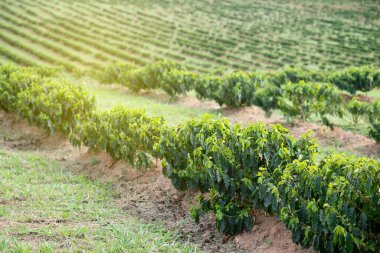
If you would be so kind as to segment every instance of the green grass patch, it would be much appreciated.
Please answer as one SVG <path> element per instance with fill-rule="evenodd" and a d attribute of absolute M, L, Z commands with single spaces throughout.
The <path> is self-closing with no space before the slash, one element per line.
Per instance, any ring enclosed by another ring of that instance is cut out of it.
<path fill-rule="evenodd" d="M 134 94 L 128 92 L 124 89 L 119 87 L 111 86 L 92 85 L 87 88 L 97 99 L 97 103 L 100 109 L 109 109 L 114 106 L 119 104 L 132 109 L 144 109 L 151 116 L 162 116 L 172 125 L 176 125 L 192 118 L 201 118 L 205 113 L 214 114 L 219 114 L 220 110 L 218 109 L 209 109 L 182 105 L 174 101 L 170 101 L 170 99 L 167 95 L 160 93 L 150 96 Z"/>
<path fill-rule="evenodd" d="M 116 190 L 109 184 L 89 180 L 85 177 L 73 174 L 66 168 L 55 162 L 50 161 L 36 154 L 21 152 L 0 150 L 0 252 L 55 252 L 59 251 L 70 252 L 199 252 L 195 246 L 179 242 L 175 234 L 166 230 L 162 226 L 155 224 L 145 224 L 141 221 L 125 214 L 119 209 L 114 206 L 113 201 L 118 195 Z"/>

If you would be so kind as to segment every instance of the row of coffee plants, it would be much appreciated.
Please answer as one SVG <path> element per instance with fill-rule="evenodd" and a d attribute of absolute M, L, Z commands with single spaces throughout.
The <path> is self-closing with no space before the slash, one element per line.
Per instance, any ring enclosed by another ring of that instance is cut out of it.
<path fill-rule="evenodd" d="M 180 190 L 197 190 L 201 192 L 196 205 L 192 210 L 192 215 L 197 222 L 202 215 L 208 212 L 214 212 L 218 229 L 227 234 L 234 234 L 253 229 L 255 210 L 261 209 L 279 217 L 293 233 L 293 241 L 306 247 L 312 246 L 322 252 L 352 252 L 379 251 L 380 244 L 380 163 L 370 159 L 349 157 L 337 154 L 326 157 L 319 162 L 314 159 L 318 149 L 309 133 L 296 140 L 281 125 L 274 125 L 267 128 L 263 123 L 257 123 L 244 128 L 238 125 L 231 126 L 226 119 L 213 119 L 205 117 L 199 121 L 192 120 L 169 131 L 161 139 L 157 147 L 162 159 L 163 173 L 171 179 L 174 186 Z"/>
<path fill-rule="evenodd" d="M 210 80 L 218 79 L 213 75 L 203 75 L 186 71 L 186 68 L 177 63 L 169 61 L 160 61 L 140 68 L 130 64 L 113 64 L 108 66 L 101 70 L 96 70 L 94 73 L 95 77 L 102 83 L 120 83 L 136 91 L 143 89 L 152 89 L 161 88 L 169 78 L 173 83 L 172 88 L 173 89 L 181 92 L 174 92 L 170 89 L 165 91 L 172 96 L 185 93 L 188 89 L 196 89 L 199 93 L 200 97 L 213 99 L 211 96 L 203 96 L 210 88 L 212 89 L 214 83 L 208 84 Z M 353 95 L 358 91 L 366 92 L 371 90 L 376 87 L 380 87 L 380 70 L 374 68 L 369 66 L 363 66 L 361 67 L 352 67 L 339 71 L 331 72 L 319 71 L 295 68 L 288 68 L 276 72 L 260 73 L 255 72 L 251 73 L 238 72 L 239 77 L 254 75 L 255 77 L 249 85 L 255 85 L 255 81 L 264 82 L 279 87 L 288 83 L 298 83 L 299 81 L 325 83 L 330 83 L 336 85 L 339 89 L 347 91 Z M 221 79 L 220 84 L 225 78 L 227 84 L 231 82 L 231 74 L 220 74 Z M 244 106 L 246 103 L 235 103 L 224 103 L 230 106 Z M 235 79 L 233 83 L 239 84 L 240 80 Z M 186 88 L 180 88 L 175 86 L 181 86 L 185 83 Z M 182 81 L 187 76 L 187 82 Z M 180 75 L 177 70 L 181 70 Z"/>
<path fill-rule="evenodd" d="M 300 81 L 312 82 L 316 82 L 331 83 L 337 86 L 339 89 L 344 90 L 352 94 L 354 94 L 358 91 L 366 92 L 371 90 L 376 87 L 380 87 L 380 70 L 374 68 L 369 66 L 364 66 L 360 67 L 353 67 L 349 68 L 339 71 L 331 72 L 308 70 L 304 69 L 288 68 L 281 71 L 269 73 L 265 74 L 265 77 L 272 83 L 279 87 L 284 84 L 289 82 L 296 83 Z"/>
<path fill-rule="evenodd" d="M 137 67 L 132 64 L 123 64 L 117 63 L 107 66 L 100 71 L 94 71 L 92 74 L 97 80 L 104 84 L 117 83 L 122 85 L 128 88 L 134 92 L 138 92 L 142 90 L 162 89 L 172 97 L 182 94 L 184 94 L 192 88 L 197 76 L 196 74 L 185 70 L 182 66 L 176 63 L 168 61 L 160 61 L 153 64 L 147 65 L 143 67 Z"/>
<path fill-rule="evenodd" d="M 95 113 L 89 118 L 77 117 L 75 126 L 70 135 L 70 141 L 75 146 L 80 146 L 83 144 L 91 149 L 95 149 L 104 150 L 117 160 L 123 160 L 128 161 L 134 168 L 147 168 L 151 166 L 152 158 L 157 156 L 154 150 L 154 144 L 158 141 L 162 134 L 162 132 L 167 130 L 166 123 L 162 117 L 148 117 L 143 110 L 129 110 L 121 106 L 117 106 L 108 111 L 99 113 Z"/>
<path fill-rule="evenodd" d="M 140 68 L 127 64 L 118 64 L 110 65 L 99 74 L 104 73 L 103 79 L 97 78 L 104 83 L 121 83 L 133 91 L 161 88 L 171 96 L 181 95 L 193 89 L 199 99 L 207 99 L 216 101 L 220 106 L 225 105 L 231 107 L 241 107 L 255 105 L 263 109 L 268 116 L 276 109 L 281 111 L 288 120 L 298 119 L 305 121 L 313 115 L 320 117 L 324 124 L 332 125 L 327 116 L 337 116 L 341 118 L 345 115 L 355 113 L 342 99 L 341 92 L 337 87 L 354 93 L 358 90 L 367 91 L 380 85 L 380 71 L 370 67 L 351 68 L 331 73 L 290 68 L 277 72 L 263 74 L 242 72 L 236 72 L 224 75 L 201 75 L 190 72 L 180 65 L 172 62 L 163 61 Z M 379 142 L 378 122 L 372 119 L 369 135 Z M 352 115 L 355 123 L 355 115 Z M 334 84 L 329 84 L 330 80 Z"/>
<path fill-rule="evenodd" d="M 115 107 L 109 111 L 101 112 L 96 111 L 95 97 L 90 97 L 83 87 L 62 80 L 58 81 L 49 77 L 56 75 L 55 69 L 25 68 L 6 66 L 0 66 L 0 108 L 8 112 L 16 112 L 22 118 L 26 119 L 31 123 L 47 130 L 51 133 L 60 132 L 69 135 L 71 142 L 75 147 L 83 144 L 93 149 L 106 150 L 113 158 L 126 160 L 133 166 L 137 168 L 145 168 L 150 167 L 153 157 L 157 157 L 153 147 L 164 131 L 168 129 L 162 117 L 148 117 L 143 110 L 128 110 L 123 107 Z"/>
<path fill-rule="evenodd" d="M 173 128 L 167 127 L 164 119 L 148 117 L 143 111 L 133 110 L 117 107 L 107 112 L 100 113 L 95 110 L 94 99 L 78 86 L 49 80 L 29 69 L 0 67 L 0 107 L 8 111 L 16 111 L 23 117 L 51 131 L 56 130 L 68 133 L 73 144 L 77 146 L 84 144 L 90 148 L 106 150 L 112 157 L 129 161 L 132 165 L 138 168 L 149 167 L 153 157 L 162 158 L 163 172 L 178 190 L 196 190 L 200 192 L 196 206 L 192 208 L 191 214 L 197 222 L 204 213 L 214 212 L 218 229 L 229 235 L 251 230 L 254 225 L 255 211 L 261 209 L 280 218 L 293 233 L 293 242 L 325 252 L 377 252 L 380 248 L 380 163 L 372 159 L 349 157 L 339 154 L 334 154 L 317 161 L 317 146 L 310 132 L 295 140 L 280 124 L 267 127 L 264 123 L 257 123 L 244 127 L 237 124 L 231 126 L 227 119 L 205 116 L 200 120 L 191 120 Z"/>
<path fill-rule="evenodd" d="M 313 105 L 320 108 L 317 114 L 325 114 L 330 111 L 326 108 L 321 108 L 321 100 L 325 105 L 334 102 L 341 104 L 337 89 L 325 83 L 331 82 L 342 89 L 353 91 L 367 91 L 380 85 L 380 71 L 370 67 L 352 68 L 338 72 L 328 73 L 290 68 L 277 72 L 263 74 L 255 73 L 237 72 L 224 75 L 200 75 L 187 71 L 181 65 L 166 61 L 162 61 L 140 68 L 127 64 L 115 64 L 109 66 L 99 73 L 104 78 L 97 78 L 104 83 L 120 83 L 134 91 L 160 88 L 166 91 L 169 95 L 174 96 L 185 93 L 193 88 L 200 99 L 210 99 L 215 101 L 220 105 L 225 105 L 231 107 L 240 107 L 254 105 L 263 108 L 268 115 L 275 109 L 280 109 L 286 116 L 307 119 L 306 115 L 297 107 L 301 106 L 310 112 L 309 107 L 303 103 L 305 98 L 318 102 L 319 106 Z M 292 101 L 294 95 L 300 95 L 302 101 Z M 294 102 L 287 106 L 285 101 Z M 331 114 L 336 114 L 336 107 Z M 353 86 L 352 90 L 344 88 Z M 294 115 L 298 110 L 299 114 Z"/>
<path fill-rule="evenodd" d="M 54 75 L 55 69 L 50 69 L 43 70 L 39 68 L 23 68 L 8 66 L 0 66 L 0 108 L 10 112 L 16 112 L 23 118 L 27 119 L 30 123 L 34 123 L 51 132 L 60 131 L 64 133 L 69 133 L 73 126 L 75 115 L 81 115 L 81 117 L 88 117 L 94 112 L 95 106 L 95 99 L 89 97 L 88 93 L 80 86 L 72 84 L 67 82 L 51 80 L 47 77 Z"/>

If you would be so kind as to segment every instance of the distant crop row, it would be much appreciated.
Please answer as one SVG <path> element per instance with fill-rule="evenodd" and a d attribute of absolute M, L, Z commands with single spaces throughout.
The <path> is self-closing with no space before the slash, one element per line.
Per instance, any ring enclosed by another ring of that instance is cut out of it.
<path fill-rule="evenodd" d="M 348 102 L 342 98 L 342 90 L 354 94 L 358 91 L 366 92 L 380 86 L 380 70 L 370 67 L 350 68 L 334 72 L 314 71 L 290 68 L 278 72 L 260 73 L 238 72 L 222 75 L 204 75 L 191 72 L 179 64 L 166 61 L 162 61 L 143 67 L 136 67 L 130 64 L 112 64 L 100 71 L 95 71 L 94 75 L 101 83 L 118 83 L 127 87 L 135 92 L 152 89 L 162 89 L 171 96 L 183 94 L 190 90 L 194 90 L 198 98 L 215 100 L 219 105 L 226 105 L 232 107 L 241 107 L 255 105 L 261 108 L 269 115 L 276 109 L 280 110 L 286 118 L 293 119 L 297 118 L 305 121 L 313 115 L 319 116 L 326 125 L 330 125 L 327 115 L 342 117 L 346 114 L 351 115 L 354 121 L 353 123 L 357 122 L 356 102 L 355 98 Z M 375 140 L 380 141 L 379 136 L 380 113 L 379 109 L 380 101 L 375 101 L 361 104 L 360 116 L 368 121 L 371 126 L 369 133 Z"/>
<path fill-rule="evenodd" d="M 178 190 L 196 190 L 200 192 L 196 205 L 190 210 L 196 222 L 207 212 L 214 212 L 218 229 L 227 234 L 234 234 L 251 230 L 254 225 L 254 211 L 260 208 L 279 217 L 292 232 L 293 241 L 306 247 L 313 247 L 317 250 L 329 252 L 377 252 L 380 248 L 380 163 L 371 159 L 350 157 L 339 154 L 332 154 L 319 161 L 315 160 L 318 150 L 310 132 L 295 140 L 282 125 L 274 125 L 267 127 L 262 122 L 243 127 L 237 124 L 233 126 L 224 118 L 215 119 L 205 115 L 201 120 L 190 120 L 185 123 L 172 128 L 168 127 L 163 118 L 147 116 L 144 111 L 126 109 L 120 106 L 105 112 L 98 112 L 93 98 L 79 86 L 62 81 L 56 81 L 52 78 L 57 70 L 36 68 L 30 69 L 5 66 L 0 68 L 0 108 L 10 112 L 16 112 L 23 118 L 52 132 L 59 131 L 69 135 L 74 146 L 85 145 L 92 149 L 103 149 L 116 159 L 122 159 L 130 162 L 132 166 L 139 168 L 150 167 L 152 158 L 161 158 L 164 173 Z"/>
<path fill-rule="evenodd" d="M 115 59 L 126 60 L 140 64 L 146 64 L 157 58 L 163 57 L 182 62 L 191 69 L 204 73 L 210 69 L 221 68 L 246 70 L 254 68 L 269 69 L 298 64 L 309 67 L 323 69 L 370 64 L 378 65 L 378 36 L 376 15 L 362 23 L 360 17 L 365 18 L 369 13 L 373 13 L 372 3 L 362 3 L 356 10 L 337 11 L 327 3 L 319 15 L 315 15 L 313 8 L 322 8 L 314 3 L 298 3 L 303 9 L 299 14 L 289 5 L 278 3 L 269 3 L 236 1 L 227 7 L 223 2 L 215 2 L 211 4 L 186 2 L 179 5 L 180 1 L 172 1 L 177 11 L 173 14 L 167 9 L 154 8 L 147 9 L 138 7 L 144 0 L 137 2 L 126 2 L 114 4 L 95 2 L 91 5 L 85 2 L 48 1 L 44 0 L 31 1 L 21 0 L 17 2 L 7 0 L 1 3 L 0 15 L 16 17 L 24 25 L 31 25 L 32 34 L 45 29 L 44 34 L 38 33 L 38 40 L 51 39 L 67 48 L 58 53 L 65 56 L 65 63 L 78 64 L 87 69 L 102 61 L 109 63 Z M 78 47 L 85 50 L 80 52 L 95 61 L 80 61 L 74 51 Z M 347 23 L 345 13 L 354 17 Z M 155 5 L 163 5 L 166 1 L 156 1 Z M 197 18 L 192 18 L 190 13 L 195 13 Z M 3 34 L 13 33 L 8 30 Z M 42 46 L 49 48 L 49 43 Z M 43 19 L 39 13 L 44 13 Z M 256 10 L 251 12 L 245 10 Z"/>

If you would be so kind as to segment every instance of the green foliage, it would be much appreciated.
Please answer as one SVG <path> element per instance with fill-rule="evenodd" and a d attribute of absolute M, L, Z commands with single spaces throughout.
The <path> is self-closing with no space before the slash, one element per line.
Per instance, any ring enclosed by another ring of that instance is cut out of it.
<path fill-rule="evenodd" d="M 79 117 L 77 121 L 76 127 L 73 131 L 70 136 L 71 143 L 75 146 L 79 146 L 83 143 L 86 146 L 92 149 L 99 149 L 104 150 L 116 159 L 122 159 L 127 161 L 133 166 L 137 168 L 145 168 L 150 166 L 152 161 L 152 156 L 157 156 L 153 148 L 158 139 L 166 130 L 166 124 L 162 118 L 158 117 L 150 117 L 146 115 L 145 111 L 141 110 L 128 110 L 121 106 L 117 106 L 109 111 L 98 113 L 94 113 L 90 119 Z"/>
<path fill-rule="evenodd" d="M 354 124 L 356 127 L 358 124 L 359 118 L 362 117 L 366 116 L 366 114 L 368 111 L 368 103 L 362 102 L 360 102 L 357 98 L 353 98 L 350 102 L 347 103 L 346 108 L 348 112 L 351 116 Z"/>
<path fill-rule="evenodd" d="M 215 101 L 220 105 L 224 104 L 231 107 L 241 107 L 248 106 L 252 105 L 254 94 L 259 82 L 261 81 L 260 76 L 253 74 L 249 74 L 242 72 L 236 72 L 224 76 L 220 87 L 214 97 Z"/>
<path fill-rule="evenodd" d="M 253 210 L 260 208 L 270 213 L 280 216 L 282 220 L 293 233 L 293 241 L 307 247 L 313 246 L 317 250 L 324 252 L 335 252 L 374 251 L 379 248 L 380 196 L 379 188 L 380 184 L 380 163 L 370 159 L 349 157 L 336 154 L 323 159 L 318 164 L 314 159 L 317 147 L 309 135 L 302 136 L 300 140 L 294 140 L 283 127 L 278 125 L 268 128 L 262 123 L 253 124 L 244 129 L 239 126 L 231 127 L 227 120 L 206 117 L 199 121 L 192 120 L 165 134 L 156 147 L 162 159 L 164 174 L 170 178 L 178 190 L 200 190 L 201 194 L 197 197 L 197 205 L 192 208 L 191 214 L 197 222 L 202 215 L 210 211 L 214 212 L 218 229 L 227 234 L 235 234 L 252 228 L 254 220 Z"/>
<path fill-rule="evenodd" d="M 372 103 L 369 103 L 367 106 L 367 112 L 369 119 L 370 123 L 376 122 L 376 121 L 380 120 L 380 100 L 376 100 Z"/>
<path fill-rule="evenodd" d="M 190 120 L 183 124 L 177 126 L 171 131 L 165 132 L 156 148 L 161 158 L 164 158 L 163 165 L 163 173 L 171 179 L 175 187 L 182 190 L 188 189 L 193 190 L 200 189 L 198 190 L 206 191 L 210 186 L 207 179 L 208 175 L 209 164 L 206 158 L 197 162 L 202 164 L 202 166 L 197 166 L 192 162 L 196 156 L 200 155 L 208 144 L 205 140 L 212 137 L 221 141 L 229 140 L 231 134 L 231 130 L 227 119 L 214 120 L 208 115 L 203 117 L 201 121 Z"/>
<path fill-rule="evenodd" d="M 222 84 L 223 80 L 221 77 L 217 76 L 212 76 L 203 75 L 199 76 L 198 80 L 195 84 L 194 90 L 195 90 L 197 98 L 200 99 L 212 99 L 216 100 L 217 95 L 216 95 L 219 91 Z"/>
<path fill-rule="evenodd" d="M 8 60 L 23 64 L 40 63 L 44 64 L 65 65 L 67 69 L 91 69 L 102 63 L 110 63 L 116 59 L 121 59 L 141 65 L 147 64 L 157 57 L 164 57 L 181 62 L 200 73 L 206 73 L 210 70 L 221 67 L 229 70 L 264 69 L 275 69 L 285 65 L 294 65 L 322 69 L 337 69 L 347 66 L 359 66 L 365 64 L 380 65 L 380 43 L 378 39 L 378 2 L 353 0 L 336 3 L 332 1 L 324 1 L 322 6 L 319 1 L 294 0 L 275 2 L 259 1 L 261 2 L 234 1 L 227 5 L 222 1 L 169 1 L 165 0 L 119 1 L 80 1 L 81 5 L 72 6 L 73 1 L 41 0 L 39 5 L 34 5 L 26 0 L 13 1 L 5 0 L 0 2 L 1 25 L 3 46 L 7 54 L 1 53 Z M 281 15 L 290 5 L 295 5 L 309 14 L 307 20 L 300 20 L 300 12 L 293 15 Z M 42 13 L 54 17 L 61 17 L 58 23 L 46 23 Z M 171 18 L 173 8 L 182 13 L 175 16 L 175 24 Z M 210 14 L 219 21 L 217 24 L 210 22 Z M 53 9 L 57 4 L 61 4 L 59 9 Z M 231 22 L 231 16 L 239 17 Z M 276 18 L 264 20 L 271 15 Z M 198 18 L 191 19 L 195 12 Z M 223 30 L 218 25 L 223 23 Z M 32 46 L 37 44 L 41 47 Z"/>
<path fill-rule="evenodd" d="M 166 71 L 165 72 L 163 76 L 163 80 L 161 81 L 160 88 L 164 90 L 166 93 L 172 97 L 174 97 L 181 94 L 185 94 L 189 91 L 193 89 L 198 77 L 198 75 L 189 71 L 177 68 L 173 68 L 172 70 Z"/>
<path fill-rule="evenodd" d="M 377 100 L 373 103 L 368 105 L 367 108 L 367 112 L 369 119 L 370 125 L 369 134 L 376 142 L 380 143 L 380 101 L 378 100 Z"/>
<path fill-rule="evenodd" d="M 284 166 L 296 159 L 311 159 L 314 155 L 316 146 L 308 135 L 297 141 L 289 135 L 287 130 L 279 125 L 272 126 L 268 128 L 262 123 L 254 124 L 242 129 L 239 125 L 231 127 L 226 119 L 213 119 L 209 117 L 205 117 L 199 121 L 193 120 L 177 127 L 174 132 L 168 132 L 168 136 L 163 136 L 158 146 L 159 153 L 163 161 L 163 173 L 170 178 L 176 188 L 181 190 L 190 189 L 196 189 L 211 193 L 199 197 L 197 206 L 193 208 L 192 212 L 194 219 L 199 220 L 199 216 L 206 212 L 211 211 L 215 212 L 218 229 L 227 234 L 235 234 L 245 230 L 251 230 L 253 223 L 253 219 L 250 213 L 256 208 L 266 205 L 257 187 L 257 176 L 262 167 L 273 170 L 280 166 Z"/>
<path fill-rule="evenodd" d="M 127 63 L 115 63 L 106 66 L 99 70 L 94 71 L 93 75 L 100 83 L 105 84 L 109 84 L 118 83 L 123 84 L 123 74 L 124 76 L 126 72 L 133 70 L 137 67 L 133 64 Z"/>
<path fill-rule="evenodd" d="M 176 63 L 168 61 L 160 61 L 153 64 L 148 65 L 144 67 L 138 68 L 127 72 L 123 77 L 123 83 L 125 83 L 127 87 L 131 89 L 132 91 L 137 92 L 141 90 L 145 90 L 156 89 L 161 88 L 161 87 L 165 81 L 165 78 L 168 73 L 174 70 L 184 70 L 182 66 Z M 175 94 L 176 92 L 174 91 L 171 93 Z"/>
<path fill-rule="evenodd" d="M 255 94 L 253 100 L 253 104 L 259 107 L 265 111 L 266 115 L 266 116 L 270 116 L 272 114 L 273 110 L 278 108 L 278 98 L 280 97 L 281 93 L 281 89 L 276 86 L 272 84 L 266 84 L 261 87 L 258 87 L 255 92 Z"/>
<path fill-rule="evenodd" d="M 371 137 L 378 143 L 380 143 L 380 120 L 377 120 L 372 122 L 370 127 L 369 132 L 370 137 Z"/>
<path fill-rule="evenodd" d="M 307 247 L 311 246 L 322 252 L 376 252 L 380 247 L 380 163 L 371 159 L 350 157 L 334 154 L 316 163 L 317 145 L 308 133 L 297 140 L 290 135 L 288 130 L 279 125 L 266 126 L 263 122 L 243 127 L 238 124 L 231 126 L 227 119 L 207 116 L 198 121 L 192 120 L 173 128 L 168 128 L 164 120 L 147 116 L 144 111 L 128 110 L 120 106 L 101 113 L 94 112 L 94 100 L 80 87 L 68 83 L 32 78 L 30 72 L 15 71 L 11 68 L 3 68 L 1 74 L 2 87 L 8 87 L 0 93 L 2 107 L 6 101 L 12 101 L 9 110 L 17 110 L 20 115 L 28 120 L 52 131 L 59 130 L 70 134 L 70 141 L 76 146 L 83 144 L 89 147 L 105 150 L 114 158 L 127 160 L 136 168 L 150 167 L 153 156 L 162 159 L 163 172 L 178 190 L 199 190 L 200 194 L 191 212 L 197 222 L 204 213 L 211 212 L 215 214 L 217 228 L 228 235 L 251 230 L 254 223 L 253 211 L 260 208 L 279 217 L 293 233 L 293 241 Z M 288 84 L 282 87 L 280 106 L 285 112 L 290 108 L 291 115 L 301 115 L 304 120 L 313 113 L 322 115 L 340 113 L 340 97 L 335 88 L 328 84 L 321 85 L 302 82 L 295 84 Z M 371 132 L 376 140 L 379 135 L 380 101 L 364 106 L 372 127 Z M 245 74 L 233 74 L 229 80 L 232 84 L 241 83 L 249 85 Z M 222 78 L 211 79 L 219 95 L 223 85 L 232 86 Z M 241 103 L 245 102 L 232 92 L 231 101 Z M 356 114 L 358 106 L 354 100 L 349 107 Z M 2 96 L 7 92 L 14 97 Z M 257 92 L 264 87 L 258 86 Z M 284 106 L 284 99 L 289 105 Z M 274 94 L 280 93 L 276 88 Z"/>
<path fill-rule="evenodd" d="M 331 73 L 329 77 L 329 81 L 334 84 L 340 89 L 345 90 L 354 95 L 357 91 L 362 91 L 367 92 L 375 87 L 379 87 L 380 83 L 380 71 L 372 67 L 367 66 L 363 66 L 358 68 L 354 67 L 346 69 L 342 71 Z"/>
<path fill-rule="evenodd" d="M 16 110 L 17 94 L 23 90 L 29 87 L 32 83 L 41 81 L 41 76 L 33 72 L 31 68 L 23 68 L 15 67 L 8 65 L 0 67 L 0 108 L 8 112 Z"/>
<path fill-rule="evenodd" d="M 42 128 L 47 129 L 52 133 L 58 130 L 68 134 L 74 126 L 74 117 L 79 114 L 82 120 L 88 120 L 95 108 L 95 99 L 89 97 L 88 93 L 80 86 L 62 81 L 48 81 L 41 83 L 32 83 L 28 88 L 21 91 L 17 96 L 17 110 L 20 116 L 27 119 L 31 123 L 35 123 Z"/>
<path fill-rule="evenodd" d="M 366 120 L 370 124 L 369 131 L 369 136 L 373 138 L 376 142 L 380 142 L 380 101 L 376 100 L 373 102 L 361 102 L 354 98 L 344 106 L 349 114 L 352 118 L 355 125 L 357 125 L 360 117 Z"/>
<path fill-rule="evenodd" d="M 313 245 L 314 249 L 324 252 L 343 252 L 374 251 L 380 247 L 379 241 L 380 223 L 380 194 L 379 190 L 380 182 L 379 174 L 380 170 L 380 164 L 374 160 L 363 158 L 355 158 L 336 154 L 325 158 L 318 164 L 311 165 L 304 161 L 295 161 L 283 170 L 277 170 L 272 173 L 266 171 L 261 174 L 259 182 L 262 186 L 273 185 L 279 194 L 277 200 L 280 204 L 278 210 L 281 214 L 281 219 L 293 233 L 293 241 L 307 247 Z"/>
<path fill-rule="evenodd" d="M 199 99 L 210 99 L 216 101 L 220 106 L 225 105 L 231 107 L 241 107 L 255 105 L 263 109 L 268 117 L 276 109 L 280 109 L 286 117 L 306 120 L 313 114 L 320 115 L 324 124 L 330 124 L 324 115 L 330 114 L 342 117 L 343 111 L 340 107 L 341 101 L 338 90 L 328 83 L 330 81 L 342 89 L 352 92 L 359 90 L 369 90 L 380 83 L 380 71 L 370 67 L 352 68 L 337 72 L 314 71 L 303 69 L 289 68 L 276 72 L 271 72 L 264 74 L 250 73 L 242 71 L 224 75 L 201 75 L 187 70 L 178 63 L 166 61 L 160 61 L 153 64 L 138 68 L 127 68 L 123 69 L 123 65 L 111 65 L 104 73 L 104 78 L 109 79 L 122 84 L 134 91 L 157 89 L 161 88 L 168 94 L 173 97 L 194 89 Z M 355 110 L 352 106 L 349 110 Z M 321 82 L 319 84 L 313 82 Z"/>
<path fill-rule="evenodd" d="M 310 82 L 325 82 L 326 78 L 326 73 L 322 71 L 316 71 L 304 69 L 294 68 L 284 68 L 286 69 L 275 72 L 270 72 L 266 74 L 265 75 L 265 79 L 266 78 L 268 82 L 278 87 L 280 87 L 290 82 L 293 83 L 297 83 L 301 81 Z"/>
<path fill-rule="evenodd" d="M 240 107 L 249 106 L 253 104 L 256 89 L 261 85 L 262 79 L 260 75 L 254 73 L 250 74 L 243 72 L 236 72 L 234 73 L 228 74 L 222 77 L 212 76 L 201 76 L 198 80 L 196 84 L 195 89 L 198 98 L 203 99 L 211 99 L 216 101 L 220 105 L 226 105 L 232 107 Z"/>
<path fill-rule="evenodd" d="M 329 84 L 308 83 L 301 81 L 295 84 L 292 83 L 282 86 L 282 94 L 279 100 L 278 106 L 285 116 L 291 118 L 299 118 L 305 121 L 313 114 L 319 115 L 322 117 L 327 114 L 342 116 L 342 110 L 340 106 L 342 99 L 337 89 Z"/>

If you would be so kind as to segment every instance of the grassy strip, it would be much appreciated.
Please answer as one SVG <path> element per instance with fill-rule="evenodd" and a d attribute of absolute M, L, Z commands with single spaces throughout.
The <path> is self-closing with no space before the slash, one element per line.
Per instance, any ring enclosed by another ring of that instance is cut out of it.
<path fill-rule="evenodd" d="M 0 252 L 55 252 L 59 251 L 72 252 L 199 252 L 195 246 L 180 243 L 174 234 L 167 231 L 158 225 L 146 224 L 125 214 L 119 209 L 113 206 L 113 199 L 118 195 L 109 185 L 95 181 L 91 181 L 85 177 L 72 174 L 69 169 L 48 160 L 36 154 L 11 151 L 0 149 L 0 215 Z"/>

